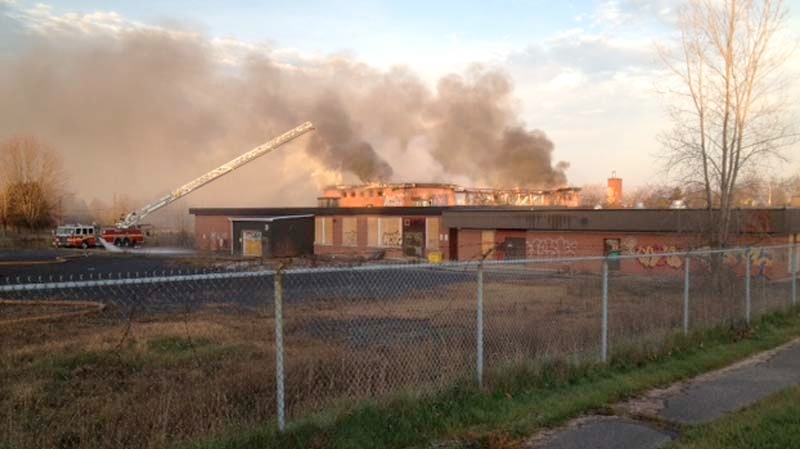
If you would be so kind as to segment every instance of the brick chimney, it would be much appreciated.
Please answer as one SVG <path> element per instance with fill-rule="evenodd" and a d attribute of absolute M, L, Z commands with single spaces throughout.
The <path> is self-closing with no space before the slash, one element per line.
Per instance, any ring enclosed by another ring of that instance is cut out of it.
<path fill-rule="evenodd" d="M 609 207 L 617 208 L 622 207 L 622 179 L 617 177 L 615 171 L 613 171 L 612 176 L 608 178 L 607 197 L 607 203 Z"/>

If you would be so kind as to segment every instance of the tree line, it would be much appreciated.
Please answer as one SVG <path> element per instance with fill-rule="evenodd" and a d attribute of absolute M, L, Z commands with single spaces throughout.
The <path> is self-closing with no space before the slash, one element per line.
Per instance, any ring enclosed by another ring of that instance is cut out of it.
<path fill-rule="evenodd" d="M 74 194 L 68 189 L 69 179 L 62 160 L 53 147 L 33 135 L 18 135 L 0 143 L 0 225 L 3 230 L 28 231 L 35 231 L 52 228 L 66 221 L 96 223 L 107 225 L 115 223 L 119 218 L 137 207 L 138 203 L 128 196 L 114 194 L 110 203 L 95 198 L 88 203 L 75 198 Z"/>
<path fill-rule="evenodd" d="M 53 227 L 59 219 L 59 210 L 63 203 L 66 190 L 67 178 L 62 161 L 53 149 L 33 136 L 16 136 L 0 144 L 0 223 L 4 229 L 12 228 L 16 230 L 34 230 Z"/>

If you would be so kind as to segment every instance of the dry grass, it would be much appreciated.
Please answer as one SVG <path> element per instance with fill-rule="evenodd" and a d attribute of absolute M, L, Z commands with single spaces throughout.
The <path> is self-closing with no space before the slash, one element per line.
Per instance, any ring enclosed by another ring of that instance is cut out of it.
<path fill-rule="evenodd" d="M 121 320 L 119 314 L 109 308 L 79 315 L 67 315 L 54 303 L 35 312 L 18 310 L 20 304 L 0 303 L 3 320 L 19 320 L 12 326 L 0 326 L 0 447 L 23 448 L 156 448 L 196 438 L 219 435 L 234 428 L 271 420 L 274 415 L 274 317 L 266 310 L 244 310 L 221 302 L 187 314 L 140 316 L 134 321 Z M 295 416 L 336 404 L 383 396 L 406 388 L 420 393 L 474 376 L 475 358 L 476 289 L 474 283 L 458 283 L 432 290 L 413 290 L 397 298 L 352 297 L 286 305 L 286 396 L 290 414 Z M 589 276 L 533 278 L 527 281 L 487 281 L 485 288 L 485 353 L 488 376 L 496 368 L 517 362 L 581 354 L 595 357 L 600 341 L 601 302 L 598 278 Z M 645 282 L 638 278 L 616 277 L 611 282 L 609 311 L 612 345 L 644 344 L 680 328 L 682 320 L 682 282 Z M 717 322 L 742 301 L 736 288 L 722 294 L 697 286 L 693 292 L 692 313 L 708 322 Z M 765 282 L 761 291 L 754 283 L 754 296 L 763 292 L 760 309 L 765 311 L 786 302 L 786 286 Z M 48 316 L 46 320 L 32 319 L 38 314 Z"/>

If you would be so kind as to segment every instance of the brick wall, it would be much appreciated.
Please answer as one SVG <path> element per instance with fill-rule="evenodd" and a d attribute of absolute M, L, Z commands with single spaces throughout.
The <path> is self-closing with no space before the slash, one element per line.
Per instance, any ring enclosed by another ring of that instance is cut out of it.
<path fill-rule="evenodd" d="M 202 251 L 225 252 L 230 252 L 231 247 L 230 222 L 227 216 L 197 215 L 195 218 L 195 234 L 196 248 Z"/>
<path fill-rule="evenodd" d="M 639 258 L 620 260 L 619 270 L 629 273 L 648 273 L 657 272 L 682 274 L 683 258 L 675 256 L 662 256 L 658 253 L 679 252 L 703 246 L 701 238 L 696 235 L 669 233 L 649 233 L 513 231 L 499 230 L 494 232 L 495 251 L 490 259 L 501 260 L 508 258 L 504 246 L 508 238 L 525 240 L 525 257 L 532 259 L 551 259 L 605 255 L 605 246 L 607 240 L 615 246 L 622 255 L 638 254 Z M 754 274 L 765 273 L 769 279 L 781 278 L 789 275 L 789 252 L 782 250 L 758 250 L 757 246 L 767 246 L 789 244 L 788 235 L 746 235 L 737 240 L 733 246 L 752 246 L 756 248 L 752 257 Z M 486 230 L 458 230 L 458 261 L 477 260 L 481 257 L 482 236 L 486 236 Z M 599 262 L 573 263 L 572 269 L 594 271 L 599 268 Z"/>
<path fill-rule="evenodd" d="M 341 216 L 332 216 L 333 224 L 332 245 L 324 245 L 315 242 L 314 250 L 315 254 L 328 256 L 339 255 L 346 257 L 371 257 L 382 251 L 387 258 L 397 258 L 404 257 L 402 246 L 398 247 L 376 245 L 370 245 L 368 234 L 368 221 L 370 216 L 361 215 L 357 216 L 345 215 Z M 357 229 L 357 246 L 343 245 L 343 221 L 347 218 L 355 218 Z M 436 244 L 429 248 L 427 244 L 427 235 L 423 242 L 423 252 L 425 258 L 432 252 L 439 251 L 446 253 L 448 242 L 441 236 L 448 231 L 439 227 L 435 237 Z M 402 231 L 402 219 L 411 217 L 376 215 L 371 217 L 400 220 Z M 433 218 L 437 219 L 441 217 L 437 216 L 415 217 L 428 219 Z"/>

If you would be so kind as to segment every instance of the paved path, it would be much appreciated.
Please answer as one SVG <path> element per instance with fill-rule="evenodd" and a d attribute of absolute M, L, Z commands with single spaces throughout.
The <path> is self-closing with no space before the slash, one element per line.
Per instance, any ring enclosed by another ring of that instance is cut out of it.
<path fill-rule="evenodd" d="M 728 413 L 750 405 L 765 397 L 791 387 L 800 383 L 800 344 L 796 343 L 762 363 L 726 372 L 711 381 L 693 385 L 681 393 L 665 399 L 665 406 L 658 416 L 668 421 L 684 424 L 700 424 L 717 419 Z"/>
<path fill-rule="evenodd" d="M 613 407 L 619 416 L 588 416 L 576 419 L 561 428 L 538 435 L 529 441 L 528 447 L 546 449 L 577 449 L 581 448 L 604 449 L 654 449 L 666 446 L 677 436 L 677 432 L 669 429 L 677 424 L 700 424 L 715 420 L 731 412 L 753 404 L 766 397 L 800 383 L 800 338 L 780 347 L 755 356 L 727 368 L 703 375 L 690 381 L 678 383 L 667 388 L 654 390 L 642 397 Z"/>
<path fill-rule="evenodd" d="M 538 447 L 550 449 L 570 449 L 574 448 L 591 449 L 658 449 L 673 441 L 674 433 L 624 417 L 598 417 L 589 417 L 583 422 L 555 434 L 543 445 Z"/>

